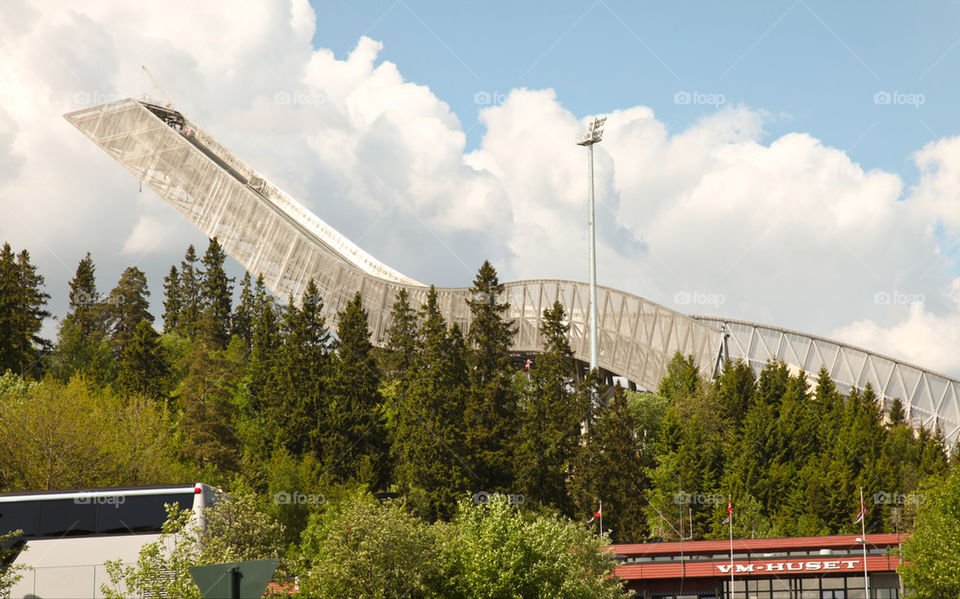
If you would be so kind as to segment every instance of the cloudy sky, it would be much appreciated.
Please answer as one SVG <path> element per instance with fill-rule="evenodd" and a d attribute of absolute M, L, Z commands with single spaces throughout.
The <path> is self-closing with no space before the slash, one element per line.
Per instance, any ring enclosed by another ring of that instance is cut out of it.
<path fill-rule="evenodd" d="M 594 114 L 608 116 L 604 141 L 596 146 L 600 281 L 685 312 L 727 316 L 807 331 L 889 354 L 957 377 L 960 373 L 960 116 L 955 107 L 960 91 L 958 4 L 839 3 L 805 0 L 746 3 L 631 3 L 602 0 L 543 4 L 418 2 L 195 1 L 133 2 L 102 0 L 73 2 L 6 0 L 0 6 L 0 239 L 29 250 L 47 280 L 52 312 L 64 314 L 67 283 L 84 252 L 93 252 L 101 290 L 108 291 L 128 264 L 145 269 L 158 307 L 163 275 L 190 244 L 207 245 L 201 234 L 61 118 L 68 111 L 129 96 L 157 95 L 139 67 L 147 64 L 175 105 L 256 168 L 370 253 L 416 280 L 441 285 L 467 285 L 484 257 L 494 262 L 504 278 L 586 278 L 586 153 L 574 141 Z"/>

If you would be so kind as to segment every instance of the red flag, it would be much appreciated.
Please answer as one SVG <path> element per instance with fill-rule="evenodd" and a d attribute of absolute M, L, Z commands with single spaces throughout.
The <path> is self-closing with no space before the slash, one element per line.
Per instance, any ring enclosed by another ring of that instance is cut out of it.
<path fill-rule="evenodd" d="M 532 363 L 532 360 L 531 359 L 527 359 L 525 363 L 524 369 L 525 371 L 529 371 Z"/>
<path fill-rule="evenodd" d="M 728 500 L 728 506 L 727 511 L 728 515 L 726 519 L 722 521 L 722 524 L 726 524 L 729 523 L 732 517 L 732 512 L 733 510 L 732 505 L 732 501 Z"/>

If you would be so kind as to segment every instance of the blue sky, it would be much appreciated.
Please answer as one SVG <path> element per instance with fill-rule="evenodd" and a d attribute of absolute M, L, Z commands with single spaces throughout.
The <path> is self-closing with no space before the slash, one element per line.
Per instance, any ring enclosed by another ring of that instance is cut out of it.
<path fill-rule="evenodd" d="M 408 80 L 429 86 L 462 120 L 470 149 L 478 145 L 485 129 L 475 125 L 480 108 L 474 99 L 495 101 L 514 88 L 553 88 L 564 106 L 580 117 L 641 104 L 653 108 L 658 118 L 678 130 L 716 109 L 714 104 L 676 104 L 673 96 L 680 92 L 722 95 L 727 106 L 742 105 L 770 113 L 764 129 L 771 139 L 790 131 L 808 132 L 829 146 L 844 150 L 866 169 L 881 168 L 899 173 L 909 185 L 917 174 L 908 156 L 931 140 L 960 133 L 957 74 L 960 63 L 960 3 L 836 2 L 808 1 L 718 3 L 597 1 L 538 3 L 490 2 L 418 2 L 411 0 L 388 0 L 369 2 L 311 2 L 318 16 L 314 46 L 329 48 L 343 58 L 364 34 L 384 43 L 381 59 L 397 63 Z M 891 94 L 891 104 L 875 104 L 874 95 L 884 91 Z"/>

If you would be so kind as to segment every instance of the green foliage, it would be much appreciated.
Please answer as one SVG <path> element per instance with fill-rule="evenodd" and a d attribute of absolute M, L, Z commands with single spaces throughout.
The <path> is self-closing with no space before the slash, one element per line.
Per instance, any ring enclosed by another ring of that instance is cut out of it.
<path fill-rule="evenodd" d="M 263 489 L 272 500 L 265 511 L 282 523 L 284 528 L 283 544 L 287 546 L 297 542 L 306 526 L 311 515 L 317 513 L 333 494 L 334 489 L 324 479 L 322 466 L 317 457 L 310 453 L 299 456 L 292 455 L 285 448 L 280 447 L 271 454 L 262 469 L 262 474 L 255 482 L 265 484 Z M 291 501 L 297 494 L 317 501 Z"/>
<path fill-rule="evenodd" d="M 424 501 L 418 502 L 426 511 L 420 513 L 431 518 L 452 516 L 458 498 L 467 493 L 469 471 L 466 460 L 463 419 L 468 391 L 464 341 L 458 326 L 449 331 L 439 310 L 436 289 L 430 287 L 426 304 L 421 311 L 422 323 L 418 335 L 414 366 L 400 385 L 396 442 L 393 450 L 397 460 L 396 477 L 401 490 L 421 493 Z M 483 484 L 474 479 L 472 484 Z"/>
<path fill-rule="evenodd" d="M 416 313 L 410 305 L 407 290 L 402 288 L 397 292 L 397 297 L 391 311 L 391 325 L 388 330 L 387 361 L 387 371 L 397 379 L 404 380 L 411 374 L 417 349 L 417 337 L 418 329 Z"/>
<path fill-rule="evenodd" d="M 919 507 L 916 524 L 912 535 L 905 540 L 902 550 L 903 563 L 898 570 L 904 582 L 914 593 L 910 596 L 919 599 L 935 599 L 960 596 L 960 471 L 954 470 L 948 477 L 933 477 L 923 486 L 921 496 L 926 499 Z"/>
<path fill-rule="evenodd" d="M 614 575 L 615 561 L 607 549 L 608 538 L 592 534 L 588 527 L 547 513 L 540 514 L 519 510 L 494 496 L 489 504 L 477 506 L 465 500 L 461 502 L 445 546 L 453 568 L 446 597 L 473 598 L 550 597 L 555 598 L 613 598 L 626 597 L 620 582 Z"/>
<path fill-rule="evenodd" d="M 290 300 L 283 310 L 283 317 L 277 346 L 273 351 L 272 371 L 269 375 L 274 382 L 274 390 L 260 390 L 270 402 L 267 406 L 267 418 L 272 421 L 271 428 L 276 431 L 277 441 L 297 455 L 310 451 L 319 456 L 327 433 L 325 403 L 329 390 L 331 338 L 323 314 L 323 302 L 312 279 L 308 284 L 299 309 Z M 264 302 L 263 327 L 269 327 L 269 304 Z M 260 359 L 260 330 L 255 341 L 256 359 Z M 335 459 L 332 455 L 323 459 Z"/>
<path fill-rule="evenodd" d="M 29 253 L 25 250 L 15 255 L 8 242 L 4 244 L 0 252 L 0 371 L 10 370 L 23 374 L 31 373 L 35 377 L 39 369 L 39 358 L 49 347 L 49 342 L 38 336 L 44 319 L 50 316 L 45 307 L 49 295 L 42 291 L 44 278 L 36 272 L 36 267 L 30 263 Z"/>
<path fill-rule="evenodd" d="M 189 245 L 182 261 L 176 286 L 177 294 L 176 304 L 178 308 L 175 331 L 187 337 L 196 337 L 200 329 L 200 321 L 203 310 L 201 291 L 202 273 L 198 265 L 198 260 L 194 246 Z"/>
<path fill-rule="evenodd" d="M 658 391 L 659 395 L 666 397 L 671 400 L 676 401 L 690 397 L 697 393 L 701 386 L 700 376 L 692 355 L 687 357 L 677 352 L 667 367 L 667 373 L 660 382 Z"/>
<path fill-rule="evenodd" d="M 719 523 L 725 516 L 726 497 L 732 497 L 736 512 L 734 523 L 743 534 L 784 536 L 856 533 L 860 527 L 852 523 L 859 503 L 859 487 L 868 498 L 877 494 L 902 495 L 914 491 L 922 477 L 947 473 L 946 453 L 941 435 L 921 429 L 915 434 L 896 412 L 886 426 L 872 388 L 853 389 L 846 397 L 838 391 L 824 368 L 818 374 L 811 394 L 805 372 L 791 374 L 782 363 L 770 362 L 755 379 L 746 364 L 727 364 L 725 372 L 711 385 L 695 381 L 692 362 L 677 355 L 660 389 L 671 400 L 654 438 L 654 466 L 647 469 L 652 483 L 647 520 L 656 535 L 675 540 L 682 533 L 699 538 L 725 538 L 727 531 Z M 866 526 L 871 532 L 902 530 L 913 520 L 909 506 L 895 507 L 879 502 L 868 510 Z M 686 503 L 674 501 L 677 497 L 707 498 Z"/>
<path fill-rule="evenodd" d="M 232 309 L 232 285 L 233 279 L 227 276 L 224 269 L 226 255 L 215 237 L 210 241 L 202 261 L 203 267 L 200 283 L 200 310 L 199 332 L 202 339 L 216 349 L 224 349 L 229 341 Z"/>
<path fill-rule="evenodd" d="M 106 301 L 105 311 L 115 355 L 122 355 L 127 346 L 133 341 L 135 331 L 141 320 L 151 324 L 155 318 L 149 311 L 149 292 L 145 274 L 139 269 L 135 267 L 128 267 L 122 274 L 117 286 L 111 291 Z"/>
<path fill-rule="evenodd" d="M 166 396 L 167 383 L 170 370 L 165 352 L 158 335 L 145 319 L 136 324 L 131 341 L 123 348 L 117 364 L 117 388 L 122 392 L 160 399 Z"/>
<path fill-rule="evenodd" d="M 249 272 L 245 272 L 240 287 L 241 288 L 239 301 L 232 315 L 230 323 L 232 335 L 240 338 L 248 349 L 250 347 L 253 339 L 253 328 L 255 319 L 257 315 L 256 297 L 254 294 L 253 283 Z"/>
<path fill-rule="evenodd" d="M 444 584 L 445 566 L 439 530 L 408 514 L 397 502 L 381 505 L 367 494 L 356 494 L 349 500 L 334 506 L 321 516 L 314 517 L 304 533 L 300 553 L 305 559 L 300 591 L 306 596 L 323 597 L 397 598 L 402 597 L 441 598 Z"/>
<path fill-rule="evenodd" d="M 516 435 L 516 415 L 518 399 L 512 384 L 513 367 L 510 352 L 516 330 L 513 323 L 505 319 L 510 306 L 508 302 L 501 302 L 504 290 L 490 261 L 484 261 L 477 273 L 471 291 L 472 299 L 467 300 L 472 319 L 467 336 L 470 390 L 464 412 L 466 456 L 470 470 L 478 480 L 477 484 L 484 490 L 509 492 L 513 476 L 510 446 L 508 441 Z"/>
<path fill-rule="evenodd" d="M 178 329 L 179 325 L 180 314 L 182 310 L 182 300 L 180 294 L 180 280 L 179 273 L 176 266 L 172 265 L 168 274 L 164 279 L 163 287 L 164 291 L 164 308 L 163 319 L 164 323 L 163 328 L 163 333 L 172 333 Z"/>
<path fill-rule="evenodd" d="M 5 548 L 18 541 L 16 540 L 23 534 L 23 530 L 14 530 L 0 534 L 0 596 L 5 597 L 9 597 L 12 588 L 23 576 L 27 569 L 23 564 L 15 565 L 11 563 L 19 552 L 25 551 L 29 550 L 29 546 Z"/>
<path fill-rule="evenodd" d="M 573 510 L 566 488 L 566 481 L 580 444 L 581 423 L 588 419 L 590 411 L 589 397 L 577 390 L 576 368 L 567 337 L 569 325 L 565 323 L 566 315 L 561 303 L 557 302 L 545 311 L 540 331 L 546 350 L 535 358 L 529 372 L 529 380 L 524 379 L 523 396 L 518 412 L 519 430 L 514 451 L 514 469 L 516 485 L 529 501 L 560 508 L 571 514 Z"/>
<path fill-rule="evenodd" d="M 617 386 L 608 407 L 599 411 L 586 436 L 586 442 L 579 450 L 571 477 L 570 486 L 580 516 L 586 518 L 595 513 L 602 502 L 605 532 L 610 532 L 615 542 L 626 542 L 647 537 L 647 526 L 644 510 L 649 484 L 645 475 L 643 457 L 637 442 L 636 426 L 623 389 Z"/>
<path fill-rule="evenodd" d="M 178 483 L 189 478 L 174 456 L 173 420 L 154 402 L 136 397 L 122 398 L 105 389 L 96 389 L 82 379 L 76 378 L 65 385 L 51 380 L 0 396 L 0 484 L 8 491 Z"/>
<path fill-rule="evenodd" d="M 189 359 L 190 366 L 189 373 L 177 389 L 176 398 L 182 409 L 180 428 L 183 435 L 182 455 L 196 464 L 198 470 L 211 465 L 222 471 L 234 471 L 238 469 L 240 449 L 240 441 L 235 431 L 236 407 L 232 400 L 239 377 L 240 367 L 221 352 L 209 352 L 201 345 L 197 345 Z"/>
<path fill-rule="evenodd" d="M 656 394 L 601 389 L 597 373 L 579 374 L 569 343 L 568 316 L 558 302 L 545 310 L 540 333 L 545 349 L 524 373 L 511 349 L 515 332 L 503 286 L 488 261 L 479 268 L 468 303 L 470 327 L 466 335 L 443 319 L 439 305 L 451 299 L 431 287 L 422 306 L 411 306 L 407 290 L 397 291 L 386 350 L 374 349 L 361 296 L 352 297 L 338 314 L 336 336 L 328 330 L 320 289 L 310 280 L 300 301 L 278 302 L 268 294 L 263 277 L 244 276 L 235 310 L 222 247 L 213 239 L 201 264 L 192 246 L 164 281 L 164 335 L 158 336 L 150 322 L 147 281 L 138 269 L 129 267 L 106 299 L 98 297 L 93 260 L 85 255 L 70 283 L 70 306 L 51 354 L 37 334 L 46 314 L 42 282 L 25 253 L 0 252 L 0 364 L 13 370 L 0 377 L 0 486 L 6 490 L 172 483 L 198 479 L 258 494 L 252 503 L 263 516 L 250 530 L 265 530 L 267 520 L 282 522 L 267 544 L 296 558 L 302 533 L 330 555 L 309 555 L 309 585 L 374 596 L 517 596 L 535 587 L 542 596 L 605 596 L 575 575 L 563 574 L 573 587 L 556 587 L 565 558 L 546 559 L 550 539 L 528 547 L 512 535 L 575 535 L 562 526 L 574 526 L 593 543 L 590 527 L 505 506 L 457 506 L 478 491 L 524 496 L 527 508 L 586 520 L 603 501 L 603 522 L 614 540 L 726 538 L 726 499 L 733 498 L 736 536 L 851 534 L 861 486 L 865 495 L 912 493 L 927 477 L 945 478 L 950 471 L 941 431 L 911 430 L 901 401 L 892 400 L 885 419 L 871 387 L 840 393 L 824 368 L 813 378 L 773 361 L 756 374 L 748 363 L 729 363 L 714 381 L 702 379 L 692 357 L 674 356 Z M 911 507 L 878 503 L 868 511 L 867 532 L 910 530 L 918 513 Z M 342 517 L 384 523 L 411 560 L 374 534 L 343 537 Z M 337 498 L 356 490 L 397 492 L 405 503 L 388 507 L 354 496 L 349 507 Z M 341 586 L 356 571 L 352 584 L 367 585 L 379 567 L 391 587 Z M 36 384 L 15 373 L 35 373 L 39 357 L 50 376 Z M 330 545 L 344 540 L 372 553 L 354 557 Z M 230 548 L 253 541 L 225 540 L 217 555 L 254 555 Z M 459 586 L 435 586 L 438 574 Z M 332 579 L 318 570 L 320 563 L 330 565 Z M 283 501 L 283 497 L 305 497 L 323 500 Z"/>
<path fill-rule="evenodd" d="M 357 293 L 338 316 L 337 341 L 333 344 L 335 351 L 330 368 L 329 393 L 327 394 L 321 444 L 327 472 L 337 480 L 355 480 L 368 485 L 374 490 L 386 488 L 390 475 L 384 423 L 383 398 L 379 392 L 380 372 L 369 337 L 368 316 L 363 306 L 361 294 Z"/>
<path fill-rule="evenodd" d="M 301 589 L 306 596 L 383 598 L 402 597 L 459 599 L 533 597 L 610 599 L 626 596 L 618 579 L 613 574 L 616 561 L 606 550 L 607 539 L 592 534 L 586 527 L 550 514 L 519 510 L 496 499 L 488 505 L 478 506 L 464 499 L 453 522 L 429 524 L 409 515 L 400 503 L 379 504 L 368 496 L 356 495 L 310 521 L 300 552 L 305 558 Z"/>

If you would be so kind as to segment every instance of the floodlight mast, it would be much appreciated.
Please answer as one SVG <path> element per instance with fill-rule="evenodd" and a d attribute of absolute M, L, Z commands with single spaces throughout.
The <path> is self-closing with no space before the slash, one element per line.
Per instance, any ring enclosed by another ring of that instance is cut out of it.
<path fill-rule="evenodd" d="M 599 354 L 596 263 L 595 207 L 594 174 L 593 145 L 601 141 L 606 117 L 596 117 L 590 124 L 586 135 L 577 142 L 579 145 L 588 147 L 589 195 L 589 276 L 590 312 L 589 316 L 590 328 L 590 367 L 593 371 L 598 368 Z"/>

